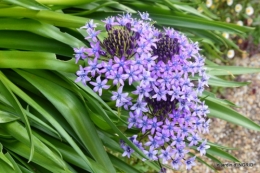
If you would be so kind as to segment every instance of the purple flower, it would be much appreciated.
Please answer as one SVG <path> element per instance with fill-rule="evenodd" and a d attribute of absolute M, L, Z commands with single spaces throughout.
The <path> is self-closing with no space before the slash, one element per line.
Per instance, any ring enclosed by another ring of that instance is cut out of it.
<path fill-rule="evenodd" d="M 112 65 L 112 59 L 110 59 L 109 62 L 102 62 L 102 65 L 103 69 L 98 72 L 102 73 L 106 73 L 105 74 L 106 77 L 110 75 L 113 70 Z"/>
<path fill-rule="evenodd" d="M 128 102 L 127 98 L 128 94 L 129 93 L 122 93 L 123 87 L 122 85 L 121 88 L 120 86 L 117 92 L 112 91 L 113 97 L 112 95 L 111 100 L 116 100 L 116 107 L 120 107 L 125 103 L 123 102 Z"/>
<path fill-rule="evenodd" d="M 190 109 L 190 107 L 191 103 L 184 99 L 178 99 L 179 105 L 178 110 L 187 111 L 191 110 Z"/>
<path fill-rule="evenodd" d="M 117 25 L 119 24 L 116 22 L 115 21 L 114 23 L 115 17 L 109 17 L 104 20 L 101 21 L 103 22 L 107 25 L 112 25 L 110 26 Z"/>
<path fill-rule="evenodd" d="M 140 76 L 141 83 L 139 84 L 142 86 L 148 86 L 150 82 L 156 81 L 153 79 L 155 78 L 152 78 L 149 71 L 145 71 L 143 68 L 143 72 Z"/>
<path fill-rule="evenodd" d="M 85 26 L 81 27 L 81 29 L 88 29 L 86 30 L 92 29 L 92 30 L 97 27 L 97 24 L 93 23 L 93 22 L 92 18 L 89 22 L 87 22 Z"/>
<path fill-rule="evenodd" d="M 128 110 L 128 106 L 134 105 L 133 104 L 131 100 L 133 99 L 130 97 L 126 97 L 127 101 L 125 103 L 124 101 L 124 106 L 123 106 L 125 110 Z"/>
<path fill-rule="evenodd" d="M 208 120 L 203 122 L 202 127 L 203 133 L 209 133 L 209 128 L 208 130 L 209 126 L 210 120 L 209 118 Z"/>
<path fill-rule="evenodd" d="M 107 85 L 104 85 L 107 83 L 107 79 L 104 79 L 102 82 L 100 78 L 102 77 L 100 76 L 98 76 L 96 80 L 96 82 L 90 82 L 90 85 L 91 83 L 94 87 L 95 86 L 93 90 L 96 92 L 98 91 L 99 92 L 99 96 L 103 95 L 102 94 L 102 89 L 107 89 L 111 86 Z"/>
<path fill-rule="evenodd" d="M 179 99 L 182 94 L 182 90 L 181 92 L 180 87 L 177 87 L 173 85 L 172 88 L 172 90 L 167 93 L 172 96 L 171 99 L 172 102 L 174 99 Z"/>
<path fill-rule="evenodd" d="M 99 41 L 97 39 L 97 37 L 100 32 L 101 31 L 96 31 L 92 29 L 88 29 L 90 30 L 87 30 L 88 35 L 89 36 L 84 39 L 90 39 L 94 42 L 95 42 Z"/>
<path fill-rule="evenodd" d="M 170 89 L 171 87 L 171 76 L 170 76 L 166 74 L 164 74 L 161 78 L 157 80 L 160 84 L 162 87 Z M 167 92 L 169 93 L 173 92 L 171 91 L 172 92 Z"/>
<path fill-rule="evenodd" d="M 122 155 L 123 157 L 126 156 L 129 158 L 130 158 L 130 155 L 135 151 L 133 149 L 128 146 L 127 145 L 124 149 L 124 153 Z"/>
<path fill-rule="evenodd" d="M 144 61 L 145 61 L 145 65 L 149 71 L 151 68 L 151 67 L 155 65 L 155 61 L 157 58 L 157 56 L 153 56 L 149 53 L 145 54 L 147 53 L 143 53 L 141 56 Z"/>
<path fill-rule="evenodd" d="M 133 60 L 131 65 L 133 65 L 134 69 L 138 70 L 142 72 L 143 70 L 144 65 L 145 67 L 145 62 L 143 58 L 144 57 L 138 57 L 140 56 L 136 55 L 134 61 Z"/>
<path fill-rule="evenodd" d="M 179 168 L 181 165 L 181 159 L 179 158 L 175 158 L 177 159 L 173 159 L 171 163 L 172 167 L 175 169 L 179 169 Z"/>
<path fill-rule="evenodd" d="M 187 140 L 190 141 L 189 147 L 190 146 L 192 146 L 197 145 L 199 140 L 201 139 L 197 133 L 193 134 L 191 136 L 187 137 Z"/>
<path fill-rule="evenodd" d="M 140 86 L 137 86 L 137 90 L 133 91 L 132 93 L 139 96 L 137 97 L 142 100 L 144 96 L 147 97 L 151 96 L 150 95 L 149 92 L 152 90 L 148 87 Z"/>
<path fill-rule="evenodd" d="M 151 21 L 151 18 L 149 18 L 149 13 L 145 12 L 141 13 L 142 12 L 138 12 L 141 17 L 143 20 L 147 20 Z"/>
<path fill-rule="evenodd" d="M 129 115 L 130 115 L 128 119 L 128 124 L 129 122 L 128 127 L 128 128 L 132 128 L 130 127 L 137 125 L 138 117 L 135 113 L 130 112 Z"/>
<path fill-rule="evenodd" d="M 141 99 L 138 99 L 136 103 L 131 107 L 131 110 L 133 110 L 138 114 L 142 112 L 148 112 L 148 109 L 146 107 L 147 103 L 142 101 Z"/>
<path fill-rule="evenodd" d="M 140 72 L 133 67 L 135 66 L 130 66 L 130 68 L 129 69 L 125 69 L 126 74 L 125 75 L 127 78 L 130 86 L 134 81 L 138 81 L 139 79 L 139 74 Z"/>
<path fill-rule="evenodd" d="M 124 73 L 123 75 L 123 71 L 119 69 L 118 71 L 111 71 L 111 74 L 106 77 L 109 79 L 113 79 L 113 84 L 116 85 L 120 83 L 122 85 L 124 85 L 124 80 L 128 79 L 127 78 L 127 77 Z"/>
<path fill-rule="evenodd" d="M 149 45 L 154 47 L 157 48 L 156 42 L 160 39 L 154 38 L 154 34 L 151 32 L 149 32 L 149 33 L 145 35 L 145 38 L 147 42 Z"/>
<path fill-rule="evenodd" d="M 161 168 L 159 173 L 166 173 L 167 169 L 165 168 Z"/>
<path fill-rule="evenodd" d="M 198 130 L 200 133 L 202 131 L 204 122 L 205 122 L 205 119 L 204 118 L 200 118 L 196 117 L 194 125 L 194 128 Z"/>
<path fill-rule="evenodd" d="M 204 104 L 206 103 L 202 102 L 202 104 L 200 108 L 201 112 L 201 113 L 205 118 L 206 114 L 210 113 L 209 109 L 208 111 L 208 106 Z"/>
<path fill-rule="evenodd" d="M 151 133 L 152 135 L 156 132 L 154 131 L 161 131 L 161 127 L 160 126 L 164 123 L 162 122 L 158 122 L 156 117 L 154 117 L 154 118 L 148 121 L 148 122 L 151 126 Z"/>
<path fill-rule="evenodd" d="M 163 126 L 164 131 L 166 131 L 169 135 L 173 135 L 174 125 L 175 123 L 171 121 L 170 122 L 167 118 L 165 121 L 165 124 Z"/>
<path fill-rule="evenodd" d="M 207 140 L 205 140 L 205 141 L 201 143 L 201 145 L 196 149 L 199 151 L 200 151 L 201 156 L 206 154 L 206 150 L 211 147 L 209 145 L 205 145 L 207 144 Z"/>
<path fill-rule="evenodd" d="M 80 71 L 79 69 L 76 73 L 78 77 L 77 78 L 75 81 L 76 82 L 80 82 L 81 80 L 82 84 L 86 85 L 86 82 L 91 80 L 90 79 L 87 75 L 88 75 L 88 72 L 84 70 L 84 69 L 80 64 Z"/>
<path fill-rule="evenodd" d="M 151 126 L 148 122 L 148 117 L 147 116 L 143 116 L 143 118 L 138 120 L 139 125 L 137 126 L 142 129 L 142 130 L 143 135 L 146 131 L 147 129 L 148 131 L 151 127 Z"/>
<path fill-rule="evenodd" d="M 162 148 L 161 153 L 159 156 L 162 160 L 163 165 L 164 164 L 167 164 L 167 161 L 171 159 L 172 153 L 172 151 L 170 150 L 172 150 L 170 146 L 166 146 L 168 147 L 164 150 Z"/>
<path fill-rule="evenodd" d="M 136 52 L 141 54 L 142 53 L 148 53 L 151 49 L 149 44 L 145 39 L 141 38 L 138 42 L 137 40 L 138 47 L 136 51 Z"/>
<path fill-rule="evenodd" d="M 176 157 L 183 158 L 185 155 L 186 154 L 190 151 L 184 149 L 186 148 L 183 146 L 179 146 L 174 149 L 174 154 L 175 152 Z"/>
<path fill-rule="evenodd" d="M 120 59 L 119 58 L 115 56 L 114 59 L 115 64 L 113 65 L 113 69 L 116 70 L 120 69 L 118 70 L 122 71 L 126 69 L 128 69 L 128 65 L 130 62 L 126 60 L 125 59 L 124 57 Z"/>
<path fill-rule="evenodd" d="M 143 150 L 145 151 L 143 151 L 145 155 L 147 155 L 148 158 L 153 161 L 158 159 L 156 155 L 158 152 L 158 150 L 154 150 L 154 148 L 152 147 L 150 147 L 149 151 Z"/>
<path fill-rule="evenodd" d="M 76 59 L 75 63 L 77 64 L 79 59 L 82 58 L 80 59 L 84 59 L 88 56 L 85 54 L 85 50 L 86 51 L 84 47 L 82 47 L 78 49 L 76 48 L 74 48 L 75 56 Z"/>
<path fill-rule="evenodd" d="M 129 21 L 127 18 L 123 17 L 116 17 L 117 21 L 120 26 L 125 26 Z"/>
<path fill-rule="evenodd" d="M 180 147 L 185 146 L 184 137 L 180 134 L 176 135 L 178 136 L 172 136 L 172 141 L 171 146 L 173 146 Z"/>
<path fill-rule="evenodd" d="M 86 51 L 86 52 L 88 55 L 89 56 L 93 56 L 93 54 L 95 58 L 99 58 L 100 56 L 99 51 L 100 53 L 100 43 L 99 42 L 93 43 L 91 41 L 90 46 L 91 44 L 91 48 L 87 48 Z"/>
<path fill-rule="evenodd" d="M 196 157 L 195 155 L 194 157 L 192 157 L 188 159 L 185 161 L 186 167 L 187 170 L 191 169 L 192 166 L 196 165 L 195 161 Z"/>
<path fill-rule="evenodd" d="M 147 137 L 149 138 L 148 142 L 145 143 L 146 146 L 149 146 L 154 148 L 158 148 L 159 146 L 159 144 L 156 138 L 154 138 L 150 135 Z"/>
<path fill-rule="evenodd" d="M 170 135 L 170 133 L 165 130 L 160 131 L 162 132 L 156 132 L 156 136 L 155 137 L 158 141 L 158 143 L 162 146 L 166 143 L 170 141 L 170 137 L 169 139 Z"/>
<path fill-rule="evenodd" d="M 102 66 L 101 64 L 98 64 L 97 59 L 94 59 L 92 62 L 89 58 L 88 63 L 89 66 L 85 67 L 84 70 L 91 73 L 91 74 L 93 78 L 96 74 L 97 73 L 99 72 L 99 68 L 103 67 Z"/>
<path fill-rule="evenodd" d="M 152 97 L 152 98 L 156 98 L 157 101 L 160 101 L 161 99 L 165 101 L 167 100 L 166 95 L 167 93 L 164 87 L 161 87 L 159 90 L 158 88 L 154 86 L 153 88 L 154 88 L 155 93 Z"/>
<path fill-rule="evenodd" d="M 112 95 L 111 100 L 116 101 L 116 107 L 121 107 L 126 110 L 130 109 L 128 120 L 128 128 L 133 128 L 138 129 L 142 132 L 133 135 L 129 139 L 148 156 L 149 160 L 158 160 L 164 164 L 171 160 L 174 168 L 178 169 L 182 162 L 186 164 L 186 168 L 189 169 L 195 164 L 195 157 L 187 159 L 186 155 L 189 151 L 189 147 L 196 145 L 202 140 L 199 136 L 201 132 L 206 133 L 209 129 L 209 120 L 205 120 L 205 116 L 209 113 L 209 109 L 204 102 L 200 101 L 200 95 L 204 91 L 204 87 L 208 85 L 209 78 L 204 67 L 205 59 L 199 53 L 199 48 L 197 43 L 193 43 L 183 34 L 171 28 L 164 28 L 164 30 L 156 29 L 151 20 L 148 13 L 143 13 L 139 12 L 142 20 L 133 18 L 129 13 L 113 17 L 109 17 L 104 20 L 107 36 L 101 40 L 97 39 L 100 31 L 96 31 L 96 24 L 91 20 L 82 28 L 86 29 L 88 35 L 86 38 L 90 42 L 91 48 L 74 48 L 75 53 L 76 63 L 79 59 L 89 57 L 88 64 L 84 69 L 80 65 L 80 69 L 77 73 L 78 77 L 76 80 L 85 83 L 94 77 L 97 80 L 89 82 L 94 86 L 93 90 L 101 95 L 103 89 L 110 87 L 105 83 L 112 83 L 117 86 L 117 91 L 112 91 Z M 120 142 L 121 147 L 124 149 L 123 156 L 129 157 L 134 151 L 124 143 Z M 205 141 L 198 148 L 201 154 L 205 154 L 207 147 Z M 198 80 L 194 82 L 193 76 L 200 76 Z M 125 87 L 126 93 L 123 93 L 123 88 L 127 79 L 128 81 Z M 166 172 L 165 168 L 160 172 Z"/>

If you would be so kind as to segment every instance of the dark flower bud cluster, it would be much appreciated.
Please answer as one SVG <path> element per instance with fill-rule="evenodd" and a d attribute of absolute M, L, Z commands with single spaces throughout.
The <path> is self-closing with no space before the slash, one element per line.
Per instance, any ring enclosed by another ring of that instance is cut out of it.
<path fill-rule="evenodd" d="M 183 163 L 188 170 L 194 165 L 196 156 L 188 158 L 187 156 L 190 151 L 188 147 L 195 146 L 202 156 L 209 147 L 206 140 L 203 141 L 199 134 L 208 132 L 209 122 L 205 115 L 209 113 L 207 105 L 199 99 L 199 95 L 203 92 L 209 78 L 204 67 L 204 59 L 199 53 L 199 49 L 198 44 L 189 41 L 187 37 L 179 32 L 171 28 L 166 28 L 162 31 L 155 28 L 152 24 L 148 13 L 140 13 L 141 19 L 132 18 L 130 13 L 115 17 L 109 17 L 104 21 L 107 37 L 101 41 L 98 36 L 101 32 L 95 30 L 97 25 L 91 20 L 82 28 L 87 30 L 88 36 L 86 37 L 90 42 L 91 48 L 75 48 L 76 63 L 80 59 L 84 59 L 88 58 L 88 66 L 80 68 L 77 72 L 77 77 L 76 82 L 88 83 L 94 86 L 93 90 L 101 95 L 103 90 L 111 87 L 106 83 L 109 81 L 118 88 L 112 92 L 111 100 L 114 100 L 116 107 L 129 110 L 128 128 L 135 128 L 140 129 L 140 133 L 128 138 L 150 158 L 148 159 L 153 161 L 157 160 L 163 164 L 171 163 L 173 168 L 178 169 Z M 124 150 L 123 156 L 129 157 L 135 151 L 121 140 L 121 146 Z M 136 95 L 136 97 L 131 97 L 129 93 L 124 91 L 125 81 L 130 85 L 135 84 L 136 90 L 132 91 L 132 95 Z M 196 81 L 192 79 L 195 75 L 200 78 Z M 161 172 L 165 172 L 165 168 L 161 168 Z"/>

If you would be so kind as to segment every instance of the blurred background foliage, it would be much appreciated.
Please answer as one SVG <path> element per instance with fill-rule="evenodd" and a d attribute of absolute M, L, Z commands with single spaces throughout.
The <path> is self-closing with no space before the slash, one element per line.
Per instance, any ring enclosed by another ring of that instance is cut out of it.
<path fill-rule="evenodd" d="M 223 36 L 228 39 L 230 39 L 236 43 L 243 52 L 236 51 L 237 55 L 245 57 L 246 56 L 252 56 L 260 51 L 260 37 L 259 39 L 260 33 L 260 5 L 258 0 L 206 0 L 204 8 L 203 9 L 203 4 L 198 4 L 197 9 L 201 14 L 205 14 L 210 13 L 215 16 L 215 19 L 229 23 L 233 23 L 242 26 L 254 27 L 255 29 L 247 33 L 247 37 L 242 37 L 236 34 L 232 33 L 223 32 Z M 229 50 L 224 48 L 222 46 L 222 50 L 226 52 Z"/>
<path fill-rule="evenodd" d="M 84 33 L 79 28 L 91 19 L 101 24 L 100 19 L 110 16 L 128 12 L 136 15 L 137 11 L 148 11 L 158 28 L 172 27 L 186 34 L 191 40 L 199 42 L 202 52 L 207 59 L 207 72 L 211 77 L 208 84 L 213 87 L 236 87 L 247 85 L 247 82 L 237 82 L 226 80 L 226 76 L 232 77 L 234 75 L 259 72 L 258 68 L 246 68 L 218 65 L 214 63 L 215 59 L 219 59 L 223 62 L 227 61 L 223 55 L 230 49 L 234 49 L 239 52 L 241 47 L 236 38 L 240 38 L 244 41 L 248 41 L 249 35 L 254 38 L 254 34 L 259 34 L 259 17 L 245 16 L 242 12 L 238 15 L 233 15 L 232 7 L 225 5 L 226 1 L 219 1 L 211 6 L 204 2 L 198 1 L 160 0 L 133 1 L 129 0 L 113 1 L 83 0 L 2 0 L 0 4 L 0 121 L 0 171 L 7 173 L 46 173 L 50 172 L 61 173 L 75 173 L 88 172 L 103 173 L 124 172 L 128 173 L 143 172 L 158 172 L 159 164 L 152 162 L 143 162 L 139 160 L 143 154 L 126 138 L 137 131 L 127 129 L 126 121 L 128 117 L 126 111 L 119 117 L 111 102 L 105 96 L 101 98 L 94 93 L 90 87 L 74 83 L 78 67 L 73 56 L 73 48 L 90 45 L 84 38 Z M 210 108 L 210 117 L 216 117 L 249 129 L 260 130 L 260 126 L 232 109 L 236 105 L 226 100 L 222 100 L 216 97 L 214 92 L 205 91 L 201 97 Z M 208 142 L 210 147 L 206 156 L 216 163 L 220 163 L 220 158 L 224 158 L 234 162 L 240 161 L 225 151 L 231 148 Z M 135 158 L 131 159 L 121 158 L 122 150 L 119 145 L 119 138 L 123 140 L 136 151 Z M 238 26 L 236 20 L 249 20 L 251 17 L 253 21 L 251 25 Z M 213 169 L 215 168 L 198 157 L 198 160 Z M 223 33 L 229 33 L 234 39 L 227 38 Z M 226 17 L 230 17 L 230 23 L 225 22 Z M 230 10 L 229 16 L 222 17 L 228 13 L 224 10 Z M 253 0 L 250 5 L 255 6 Z M 256 39 L 255 44 L 260 43 Z"/>

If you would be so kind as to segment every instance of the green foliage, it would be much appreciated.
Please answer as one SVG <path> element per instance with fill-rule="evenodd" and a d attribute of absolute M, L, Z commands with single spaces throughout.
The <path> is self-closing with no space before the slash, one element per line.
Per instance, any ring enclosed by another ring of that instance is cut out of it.
<path fill-rule="evenodd" d="M 125 0 L 121 1 L 61 0 L 24 0 L 18 1 L 6 0 L 0 2 L 0 106 L 0 170 L 9 173 L 35 173 L 46 173 L 50 172 L 61 173 L 93 172 L 97 173 L 130 172 L 146 172 L 150 170 L 159 171 L 158 163 L 148 162 L 139 162 L 143 153 L 126 138 L 132 133 L 127 130 L 126 118 L 123 114 L 119 117 L 117 113 L 106 99 L 101 99 L 90 87 L 74 83 L 76 71 L 78 67 L 72 57 L 74 47 L 88 46 L 88 42 L 84 40 L 84 37 L 78 29 L 82 26 L 92 17 L 97 22 L 102 18 L 119 13 L 126 12 L 148 11 L 153 19 L 157 21 L 156 25 L 160 27 L 165 26 L 171 26 L 186 33 L 194 40 L 200 42 L 202 47 L 210 51 L 204 51 L 206 55 L 212 52 L 217 56 L 221 54 L 216 45 L 233 46 L 233 42 L 222 38 L 218 31 L 224 31 L 244 36 L 246 32 L 253 30 L 249 27 L 243 27 L 212 20 L 218 18 L 209 12 L 205 15 L 198 13 L 194 7 L 198 3 L 193 3 L 169 0 L 144 1 L 135 1 Z M 218 99 L 211 93 L 205 92 L 202 97 L 210 107 L 210 115 L 255 130 L 260 130 L 260 126 L 229 108 L 235 104 Z M 210 84 L 215 86 L 230 87 L 242 86 L 246 84 L 224 80 L 218 76 L 260 72 L 259 69 L 242 68 L 217 66 L 209 61 L 208 72 L 212 77 Z M 225 147 L 209 143 L 212 147 L 206 156 L 216 162 L 221 162 L 215 157 L 220 157 L 235 161 L 239 161 L 223 150 Z M 138 153 L 134 159 L 130 160 L 120 157 L 122 150 L 119 145 L 119 139 L 122 139 Z"/>

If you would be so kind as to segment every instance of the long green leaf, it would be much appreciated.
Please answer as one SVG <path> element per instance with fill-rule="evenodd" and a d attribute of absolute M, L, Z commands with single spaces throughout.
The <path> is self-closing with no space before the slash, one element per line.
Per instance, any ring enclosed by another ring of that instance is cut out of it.
<path fill-rule="evenodd" d="M 19 88 L 12 83 L 6 78 L 6 81 L 11 89 L 12 89 L 12 91 L 34 108 L 46 118 L 53 126 L 68 142 L 83 159 L 93 172 L 95 172 L 95 167 L 93 167 L 79 147 L 68 134 L 58 122 L 44 109 L 31 98 L 26 94 Z"/>
<path fill-rule="evenodd" d="M 0 24 L 1 22 L 0 29 L 1 30 L 5 30 L 24 31 L 28 31 L 36 34 L 45 37 L 56 40 L 63 43 L 68 45 L 72 47 L 80 47 L 85 46 L 85 44 L 76 38 L 66 33 L 62 32 L 56 27 L 52 25 L 44 23 L 42 23 L 38 21 L 30 19 L 18 19 L 6 18 L 2 18 L 4 19 L 0 19 Z"/>
<path fill-rule="evenodd" d="M 1 148 L 0 153 L 0 160 L 2 160 L 4 162 L 14 170 L 15 170 L 13 165 L 11 161 L 7 158 L 5 154 L 4 155 L 2 151 L 3 147 L 1 143 L 0 144 Z"/>
<path fill-rule="evenodd" d="M 70 57 L 74 54 L 73 49 L 69 46 L 65 44 L 52 39 L 46 38 L 29 32 L 23 31 L 6 31 L 0 30 L 0 36 L 1 34 L 0 41 L 0 47 L 3 48 L 13 49 L 26 50 L 42 52 L 55 53 L 59 55 L 63 55 L 69 57 Z"/>
<path fill-rule="evenodd" d="M 260 126 L 254 122 L 247 118 L 230 108 L 224 105 L 209 100 L 205 100 L 206 106 L 208 104 L 210 113 L 209 112 L 208 116 L 213 117 L 219 118 L 229 122 L 235 124 L 245 127 L 249 129 L 260 131 Z"/>
<path fill-rule="evenodd" d="M 50 11 L 44 10 L 39 11 L 27 9 L 19 8 L 5 8 L 0 10 L 0 17 L 17 17 L 21 18 L 22 17 L 29 18 L 37 20 L 51 24 L 57 26 L 65 27 L 78 28 L 84 25 L 89 19 L 81 17 L 73 16 L 66 14 L 62 14 L 64 13 Z"/>
<path fill-rule="evenodd" d="M 34 162 L 42 163 L 42 167 L 44 165 L 46 169 L 48 169 L 54 172 L 66 171 L 67 169 L 64 162 L 36 137 L 32 135 L 32 139 L 33 139 L 35 145 L 35 149 L 34 153 L 35 155 L 31 160 Z M 2 125 L 2 129 L 3 128 L 16 139 L 23 143 L 25 149 L 27 147 L 26 151 L 21 149 L 22 148 L 17 149 L 21 152 L 23 152 L 22 155 L 23 157 L 28 158 L 29 151 L 31 150 L 29 146 L 30 142 L 29 139 L 26 134 L 26 131 L 23 126 L 19 123 L 15 121 L 15 122 L 6 123 Z M 46 158 L 42 160 L 38 160 L 38 158 L 37 154 L 45 157 Z M 7 144 L 9 145 L 4 147 L 8 147 L 12 145 L 11 144 Z"/>
<path fill-rule="evenodd" d="M 12 106 L 15 110 L 17 114 L 18 115 L 19 115 L 24 122 L 26 127 L 26 131 L 29 138 L 29 141 L 31 149 L 29 160 L 29 162 L 32 158 L 34 153 L 34 142 L 32 138 L 32 134 L 29 122 L 27 117 L 20 103 L 9 87 L 7 83 L 6 79 L 3 73 L 0 70 L 0 81 L 1 79 L 0 86 L 1 94 L 5 96 L 11 104 Z"/>
<path fill-rule="evenodd" d="M 226 75 L 232 75 L 230 76 L 236 75 L 252 73 L 258 73 L 260 72 L 260 68 L 252 68 L 246 67 L 230 66 L 207 66 L 208 74 L 217 76 Z"/>
<path fill-rule="evenodd" d="M 129 165 L 123 161 L 111 154 L 109 154 L 109 156 L 114 165 L 121 170 L 126 173 L 142 173 L 133 167 Z"/>
<path fill-rule="evenodd" d="M 208 82 L 208 84 L 212 86 L 227 87 L 237 87 L 244 86 L 250 84 L 250 82 L 237 82 L 224 80 L 216 77 L 211 77 Z"/>
<path fill-rule="evenodd" d="M 151 13 L 151 17 L 156 21 L 160 24 L 164 25 L 188 28 L 202 29 L 205 30 L 213 30 L 229 32 L 234 32 L 239 34 L 243 34 L 243 32 L 253 31 L 253 28 L 237 26 L 234 24 L 229 24 L 222 22 L 213 21 L 209 21 L 204 19 L 198 19 L 192 18 L 188 16 L 167 15 L 159 14 L 155 14 Z"/>
<path fill-rule="evenodd" d="M 78 65 L 76 65 L 74 60 L 66 61 L 57 60 L 55 54 L 51 53 L 37 52 L 15 51 L 0 51 L 0 68 L 15 68 L 36 69 L 44 69 L 61 71 L 68 72 L 76 72 L 78 69 Z"/>
<path fill-rule="evenodd" d="M 22 173 L 20 169 L 16 163 L 10 155 L 11 154 L 7 153 L 4 155 L 6 159 L 9 159 L 7 160 L 11 163 L 9 164 L 12 164 L 12 167 L 11 167 L 4 162 L 2 162 L 4 161 L 0 159 L 0 168 L 1 172 L 6 173 Z"/>
<path fill-rule="evenodd" d="M 42 93 L 61 113 L 69 123 L 75 131 L 81 140 L 92 155 L 97 161 L 108 169 L 111 173 L 115 171 L 106 153 L 98 136 L 95 128 L 90 119 L 87 115 L 87 112 L 83 105 L 80 101 L 73 93 L 66 89 L 62 87 L 43 78 L 39 77 L 27 72 L 19 70 L 18 73 L 31 83 L 42 92 Z"/>
<path fill-rule="evenodd" d="M 38 131 L 38 135 L 41 136 L 54 145 L 61 154 L 62 155 L 64 160 L 65 160 L 69 163 L 70 163 L 87 171 L 91 171 L 88 165 L 86 165 L 84 161 L 71 147 L 64 143 L 60 142 L 60 141 L 49 136 L 43 133 L 39 133 Z M 88 159 L 91 163 L 98 171 L 98 173 L 101 172 L 106 172 L 106 168 L 96 162 L 92 159 L 88 157 Z"/>
<path fill-rule="evenodd" d="M 46 6 L 45 6 L 34 0 L 18 0 L 20 1 L 14 0 L 3 0 L 6 2 L 17 5 L 27 8 L 34 10 L 47 10 L 50 9 Z"/>
<path fill-rule="evenodd" d="M 207 148 L 207 153 L 211 155 L 218 156 L 222 158 L 227 159 L 234 162 L 240 162 L 239 160 L 230 154 L 216 147 L 212 146 L 208 149 Z"/>
<path fill-rule="evenodd" d="M 0 125 L 2 123 L 6 123 L 18 120 L 19 119 L 21 118 L 18 117 L 13 115 L 13 114 L 3 111 L 0 110 Z"/>
<path fill-rule="evenodd" d="M 95 0 L 61 0 L 63 1 L 57 0 L 36 0 L 39 2 L 43 4 L 53 5 L 66 6 L 72 6 L 85 4 L 93 2 Z"/>

